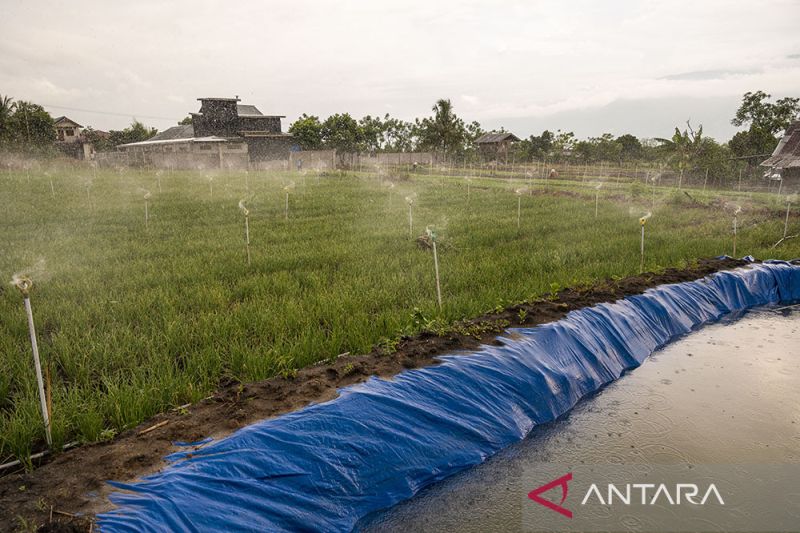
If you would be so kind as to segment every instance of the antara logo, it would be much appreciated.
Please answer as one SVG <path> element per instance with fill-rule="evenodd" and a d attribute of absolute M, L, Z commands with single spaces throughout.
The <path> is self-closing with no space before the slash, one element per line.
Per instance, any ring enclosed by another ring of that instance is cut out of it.
<path fill-rule="evenodd" d="M 580 506 L 594 503 L 606 506 L 617 504 L 629 505 L 633 504 L 650 505 L 664 504 L 679 505 L 686 503 L 694 505 L 704 505 L 711 499 L 715 499 L 719 505 L 725 505 L 723 498 L 714 484 L 710 484 L 703 493 L 695 483 L 679 483 L 671 487 L 665 484 L 643 483 L 637 483 L 620 485 L 608 484 L 605 491 L 601 491 L 597 484 L 592 483 L 581 501 Z M 568 518 L 573 518 L 573 513 L 563 505 L 568 495 L 569 487 L 568 483 L 574 479 L 572 472 L 539 487 L 528 493 L 528 497 L 535 502 Z M 561 498 L 558 504 L 543 498 L 541 495 L 557 487 L 561 487 Z"/>
<path fill-rule="evenodd" d="M 568 518 L 573 518 L 573 513 L 569 510 L 561 506 L 567 498 L 568 492 L 568 483 L 573 477 L 571 472 L 567 474 L 535 489 L 527 495 L 530 499 Z M 558 486 L 561 486 L 562 495 L 561 500 L 559 505 L 557 505 L 539 495 Z"/>

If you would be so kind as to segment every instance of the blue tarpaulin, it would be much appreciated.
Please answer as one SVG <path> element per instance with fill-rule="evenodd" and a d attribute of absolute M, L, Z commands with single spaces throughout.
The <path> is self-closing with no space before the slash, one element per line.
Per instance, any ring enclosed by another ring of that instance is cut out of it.
<path fill-rule="evenodd" d="M 189 455 L 174 454 L 171 466 L 136 483 L 113 483 L 124 491 L 110 496 L 117 508 L 98 517 L 102 531 L 350 531 L 362 517 L 407 499 L 428 485 L 477 464 L 503 448 L 525 437 L 534 426 L 555 420 L 582 399 L 640 364 L 656 349 L 699 326 L 727 314 L 762 305 L 800 300 L 800 267 L 783 262 L 770 262 L 728 272 L 721 272 L 697 281 L 661 286 L 617 302 L 571 312 L 560 321 L 532 328 L 518 328 L 498 346 L 486 346 L 471 354 L 443 356 L 441 365 L 406 371 L 389 380 L 377 378 L 341 390 L 339 398 L 248 426 Z"/>

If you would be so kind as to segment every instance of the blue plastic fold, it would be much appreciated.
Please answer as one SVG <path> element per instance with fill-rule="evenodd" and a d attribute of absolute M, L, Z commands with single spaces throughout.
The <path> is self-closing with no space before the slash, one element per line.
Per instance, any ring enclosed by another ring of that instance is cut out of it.
<path fill-rule="evenodd" d="M 572 408 L 578 401 L 639 365 L 656 349 L 699 326 L 730 313 L 762 305 L 800 300 L 800 267 L 784 262 L 771 262 L 713 275 L 698 281 L 661 286 L 617 302 L 572 312 L 560 321 L 533 328 L 513 329 L 513 338 L 503 337 L 504 346 L 485 346 L 473 354 L 444 356 L 440 365 L 402 372 L 391 380 L 376 378 L 342 390 L 339 398 L 243 428 L 227 438 L 207 445 L 139 483 L 112 483 L 124 491 L 110 496 L 118 508 L 98 516 L 102 531 L 350 531 L 362 517 L 407 499 L 428 485 L 481 462 L 503 448 L 525 437 L 535 425 L 552 421 Z"/>

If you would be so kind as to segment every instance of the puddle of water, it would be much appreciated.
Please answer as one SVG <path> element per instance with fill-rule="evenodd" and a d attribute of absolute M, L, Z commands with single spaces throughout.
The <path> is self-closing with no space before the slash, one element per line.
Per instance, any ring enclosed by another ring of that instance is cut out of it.
<path fill-rule="evenodd" d="M 647 464 L 714 463 L 719 464 L 800 463 L 800 310 L 796 308 L 779 311 L 764 309 L 748 313 L 744 317 L 711 325 L 655 353 L 641 366 L 578 405 L 567 416 L 551 424 L 535 428 L 528 438 L 496 455 L 487 462 L 423 490 L 417 496 L 361 523 L 360 531 L 495 532 L 520 531 L 522 522 L 522 499 L 520 477 L 527 465 L 545 462 L 565 464 Z"/>

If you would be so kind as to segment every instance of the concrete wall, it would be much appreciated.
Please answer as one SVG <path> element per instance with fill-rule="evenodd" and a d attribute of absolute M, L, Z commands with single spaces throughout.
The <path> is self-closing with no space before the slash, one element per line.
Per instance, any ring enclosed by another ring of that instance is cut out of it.
<path fill-rule="evenodd" d="M 342 166 L 352 168 L 374 168 L 390 166 L 409 165 L 413 165 L 415 162 L 421 165 L 433 165 L 436 160 L 434 154 L 423 152 L 399 152 L 395 153 L 359 154 L 339 154 L 339 161 Z"/>
<path fill-rule="evenodd" d="M 140 147 L 131 147 L 122 151 L 114 152 L 98 153 L 95 157 L 99 164 L 105 166 L 144 166 L 167 169 L 185 169 L 189 170 L 216 169 L 249 169 L 249 157 L 246 143 L 187 143 L 173 143 Z"/>
<path fill-rule="evenodd" d="M 298 171 L 296 170 L 328 170 L 336 168 L 336 150 L 322 150 L 320 151 L 308 151 L 290 152 L 288 166 L 289 170 Z M 298 169 L 298 162 L 302 162 L 300 168 Z"/>

